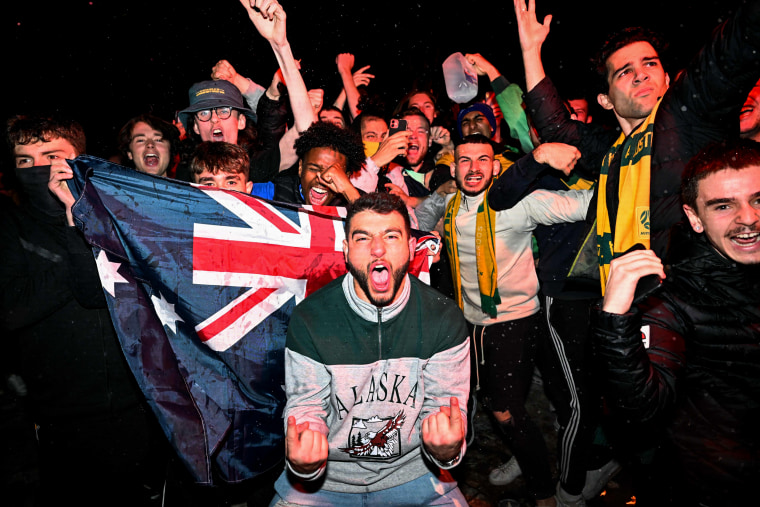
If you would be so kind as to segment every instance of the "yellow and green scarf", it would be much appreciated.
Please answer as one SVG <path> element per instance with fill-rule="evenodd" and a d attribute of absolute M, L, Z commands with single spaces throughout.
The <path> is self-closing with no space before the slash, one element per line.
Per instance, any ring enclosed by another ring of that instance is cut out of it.
<path fill-rule="evenodd" d="M 476 248 L 476 258 L 478 281 L 481 299 L 481 310 L 492 317 L 497 317 L 497 307 L 501 302 L 497 287 L 498 273 L 495 258 L 494 231 L 495 227 L 495 211 L 488 206 L 488 191 L 486 191 L 482 202 L 478 208 L 476 218 L 476 232 L 475 236 Z M 462 198 L 461 190 L 457 192 L 447 205 L 443 223 L 445 242 L 450 263 L 455 292 L 454 296 L 460 307 L 464 310 L 460 272 L 460 262 L 458 252 L 455 219 L 458 213 Z"/>
<path fill-rule="evenodd" d="M 602 295 L 604 292 L 609 275 L 610 261 L 639 242 L 649 249 L 650 243 L 650 178 L 652 142 L 655 115 L 659 106 L 659 102 L 643 123 L 626 136 L 622 133 L 605 156 L 601 169 L 598 188 L 597 215 L 597 239 Z M 615 226 L 615 233 L 613 238 L 609 212 L 607 208 L 607 181 L 611 162 L 617 153 L 621 154 L 619 186 L 617 190 L 619 201 Z"/>

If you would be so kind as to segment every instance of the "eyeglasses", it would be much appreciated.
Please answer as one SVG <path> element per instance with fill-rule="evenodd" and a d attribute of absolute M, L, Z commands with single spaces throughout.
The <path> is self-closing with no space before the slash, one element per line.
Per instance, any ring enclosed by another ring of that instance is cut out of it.
<path fill-rule="evenodd" d="M 195 118 L 199 121 L 203 122 L 207 122 L 211 120 L 212 116 L 212 111 L 216 112 L 217 117 L 221 120 L 228 119 L 231 115 L 233 108 L 227 106 L 210 109 L 202 110 L 195 112 Z"/>

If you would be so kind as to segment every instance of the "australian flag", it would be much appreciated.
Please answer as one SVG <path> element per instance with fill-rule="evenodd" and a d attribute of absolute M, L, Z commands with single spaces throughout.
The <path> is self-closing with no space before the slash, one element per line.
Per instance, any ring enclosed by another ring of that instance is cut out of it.
<path fill-rule="evenodd" d="M 70 163 L 75 173 L 69 185 L 77 201 L 73 209 L 76 221 L 93 250 L 114 325 L 129 365 L 169 441 L 198 483 L 212 484 L 216 476 L 230 483 L 252 478 L 280 463 L 284 455 L 283 412 L 284 402 L 284 344 L 290 314 L 297 302 L 346 271 L 342 250 L 344 208 L 295 206 L 263 200 L 245 194 L 155 177 L 85 155 Z M 427 248 L 420 246 L 409 271 L 427 281 Z M 438 244 L 434 236 L 418 234 L 423 245 Z"/>

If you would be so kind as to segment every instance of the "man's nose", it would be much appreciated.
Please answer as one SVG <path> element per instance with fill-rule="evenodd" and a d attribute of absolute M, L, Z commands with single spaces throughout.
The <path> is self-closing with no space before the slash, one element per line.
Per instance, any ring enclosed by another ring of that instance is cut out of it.
<path fill-rule="evenodd" d="M 635 81 L 637 82 L 641 82 L 645 81 L 649 79 L 649 77 L 648 73 L 645 68 L 641 67 L 635 69 Z"/>
<path fill-rule="evenodd" d="M 760 222 L 760 210 L 749 203 L 746 203 L 742 205 L 737 214 L 737 222 L 742 225 L 758 225 Z"/>
<path fill-rule="evenodd" d="M 381 257 L 385 252 L 385 245 L 382 237 L 378 236 L 373 236 L 370 245 L 372 254 L 377 257 Z"/>

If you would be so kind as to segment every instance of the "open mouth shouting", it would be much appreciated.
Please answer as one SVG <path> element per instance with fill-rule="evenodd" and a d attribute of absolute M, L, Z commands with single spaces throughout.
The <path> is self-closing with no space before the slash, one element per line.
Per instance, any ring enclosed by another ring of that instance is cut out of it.
<path fill-rule="evenodd" d="M 742 232 L 732 231 L 729 235 L 729 239 L 733 245 L 742 249 L 747 249 L 752 250 L 760 247 L 760 231 L 740 231 Z"/>
<path fill-rule="evenodd" d="M 376 293 L 387 293 L 391 288 L 392 284 L 390 268 L 384 261 L 378 261 L 371 264 L 369 268 L 370 280 L 372 291 Z"/>
<path fill-rule="evenodd" d="M 309 204 L 314 205 L 327 205 L 332 198 L 332 193 L 329 189 L 322 187 L 318 186 L 310 187 L 308 194 L 309 200 Z"/>
<path fill-rule="evenodd" d="M 489 185 L 491 180 L 481 171 L 468 171 L 465 175 L 461 182 L 458 183 L 462 192 L 467 195 L 474 196 L 480 194 Z"/>
<path fill-rule="evenodd" d="M 143 161 L 146 168 L 153 169 L 157 169 L 160 164 L 160 160 L 158 154 L 152 153 L 146 153 L 143 158 Z"/>
<path fill-rule="evenodd" d="M 217 142 L 221 142 L 225 140 L 224 131 L 223 133 L 222 129 L 217 127 L 218 128 L 213 128 L 211 132 L 212 141 Z"/>

